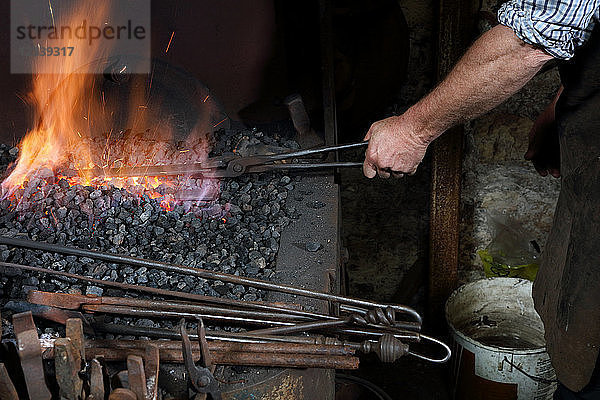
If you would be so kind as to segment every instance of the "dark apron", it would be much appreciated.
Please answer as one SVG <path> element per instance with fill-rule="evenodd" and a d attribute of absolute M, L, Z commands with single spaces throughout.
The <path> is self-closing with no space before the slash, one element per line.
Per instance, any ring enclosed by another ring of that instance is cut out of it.
<path fill-rule="evenodd" d="M 561 66 L 561 79 L 565 88 L 556 106 L 556 121 L 560 136 L 562 185 L 553 225 L 533 290 L 534 304 L 545 325 L 547 348 L 560 382 L 573 391 L 580 391 L 589 381 L 597 361 L 600 342 L 600 25 L 594 31 L 588 43 L 578 50 L 574 58 Z"/>

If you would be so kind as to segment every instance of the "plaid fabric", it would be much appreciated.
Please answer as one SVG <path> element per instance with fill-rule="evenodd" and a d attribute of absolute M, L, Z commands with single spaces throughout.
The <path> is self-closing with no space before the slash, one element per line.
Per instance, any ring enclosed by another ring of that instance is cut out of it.
<path fill-rule="evenodd" d="M 575 49 L 581 45 L 588 39 L 595 24 L 600 19 L 600 0 L 511 0 L 502 5 L 498 13 L 498 19 L 501 24 L 511 28 L 520 39 L 527 43 L 538 46 L 554 57 L 561 59 L 569 59 L 574 56 Z"/>

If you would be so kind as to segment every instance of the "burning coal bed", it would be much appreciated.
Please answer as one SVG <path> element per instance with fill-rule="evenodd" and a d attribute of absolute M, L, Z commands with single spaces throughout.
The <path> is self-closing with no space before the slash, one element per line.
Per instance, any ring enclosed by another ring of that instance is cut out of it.
<path fill-rule="evenodd" d="M 299 215 L 293 206 L 286 205 L 286 200 L 297 179 L 280 173 L 263 173 L 221 180 L 219 198 L 210 202 L 180 201 L 165 207 L 160 198 L 153 199 L 146 194 L 141 195 L 109 185 L 94 187 L 70 184 L 67 180 L 50 177 L 33 181 L 25 185 L 21 199 L 11 197 L 0 201 L 0 234 L 121 254 L 269 280 L 273 274 L 282 230 Z M 253 301 L 263 299 L 265 294 L 259 290 L 217 281 L 208 281 L 191 276 L 170 274 L 157 270 L 105 263 L 90 259 L 0 246 L 0 261 L 50 268 L 95 278 L 198 294 Z M 27 292 L 31 290 L 113 296 L 149 297 L 116 289 L 91 285 L 64 278 L 56 278 L 34 273 L 24 273 L 11 276 L 1 275 L 0 293 L 3 307 L 12 301 L 25 299 Z M 264 135 L 256 130 L 226 130 L 220 132 L 211 156 L 231 151 L 243 141 L 246 145 L 262 147 L 276 146 L 291 149 L 299 147 L 294 141 Z M 178 321 L 106 317 L 106 321 L 138 326 L 173 328 Z M 16 159 L 19 150 L 0 144 L 0 166 L 3 171 Z M 48 326 L 43 332 L 47 338 L 59 333 Z"/>

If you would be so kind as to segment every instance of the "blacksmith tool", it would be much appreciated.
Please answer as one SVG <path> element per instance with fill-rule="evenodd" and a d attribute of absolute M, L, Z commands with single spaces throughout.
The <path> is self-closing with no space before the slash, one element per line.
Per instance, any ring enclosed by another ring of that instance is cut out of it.
<path fill-rule="evenodd" d="M 45 378 L 42 360 L 42 350 L 31 312 L 12 315 L 13 326 L 18 346 L 17 348 L 29 396 L 30 399 L 51 400 L 51 394 L 45 383 Z"/>
<path fill-rule="evenodd" d="M 28 293 L 27 298 L 30 303 L 64 309 L 74 310 L 83 309 L 84 311 L 114 313 L 122 307 L 132 308 L 136 310 L 145 309 L 153 312 L 179 312 L 191 314 L 198 314 L 207 319 L 246 322 L 254 324 L 265 324 L 280 325 L 292 321 L 307 321 L 311 318 L 289 314 L 285 311 L 276 313 L 213 306 L 161 300 L 149 300 L 125 297 L 90 296 L 74 294 L 45 292 L 32 290 Z M 314 317 L 318 319 L 335 319 L 326 315 L 314 313 Z M 127 313 L 126 309 L 123 314 Z"/>
<path fill-rule="evenodd" d="M 59 394 L 61 399 L 78 400 L 82 394 L 83 383 L 79 376 L 79 372 L 81 369 L 81 355 L 69 338 L 57 338 L 54 344 L 55 366 L 55 372 L 58 385 L 60 390 Z"/>
<path fill-rule="evenodd" d="M 54 343 L 54 364 L 56 372 L 56 379 L 60 392 L 61 399 L 77 399 L 82 398 L 83 388 L 83 382 L 78 374 L 85 368 L 85 340 L 83 334 L 83 323 L 81 319 L 77 318 L 69 318 L 66 322 L 66 337 L 57 339 Z"/>
<path fill-rule="evenodd" d="M 363 166 L 363 162 L 301 162 L 302 157 L 321 155 L 331 152 L 368 146 L 368 141 L 332 146 L 325 146 L 309 149 L 275 154 L 247 156 L 229 155 L 209 158 L 201 162 L 187 164 L 169 165 L 96 169 L 88 170 L 91 175 L 106 177 L 170 176 L 176 176 L 180 175 L 191 176 L 197 175 L 208 178 L 233 178 L 249 173 L 256 173 L 277 170 L 308 170 L 328 168 L 353 167 Z"/>
<path fill-rule="evenodd" d="M 400 314 L 410 315 L 416 323 L 415 330 L 419 330 L 423 319 L 418 312 L 412 308 L 404 305 L 394 304 L 384 304 L 368 300 L 358 299 L 322 292 L 315 291 L 296 286 L 280 284 L 254 278 L 245 277 L 197 268 L 132 257 L 125 255 L 101 252 L 24 239 L 0 236 L 0 244 L 7 245 L 90 258 L 101 260 L 106 262 L 124 264 L 161 270 L 172 273 L 189 275 L 211 280 L 216 280 L 253 287 L 265 290 L 302 296 L 315 299 L 327 301 L 337 304 L 341 311 L 343 307 L 347 307 L 369 319 L 377 318 L 381 315 L 385 316 L 386 321 L 377 321 L 382 324 L 391 322 L 395 323 L 395 319 L 389 322 L 390 316 Z M 0 266 L 19 268 L 22 266 L 8 263 L 0 263 Z M 385 310 L 381 312 L 371 312 L 378 308 Z"/>
<path fill-rule="evenodd" d="M 146 400 L 157 400 L 159 392 L 158 383 L 160 358 L 158 346 L 152 344 L 148 344 L 145 348 L 144 367 L 145 367 L 146 383 L 147 391 Z"/>
<path fill-rule="evenodd" d="M 75 318 L 71 318 L 66 321 L 66 337 L 56 339 L 54 348 L 55 356 L 55 369 L 57 382 L 59 386 L 61 399 L 77 399 L 82 398 L 83 382 L 79 375 L 85 365 L 85 342 L 83 332 L 83 324 L 81 319 Z"/>
<path fill-rule="evenodd" d="M 199 318 L 198 325 L 198 339 L 200 347 L 200 366 L 197 366 L 194 362 L 191 343 L 188 336 L 185 326 L 185 320 L 181 320 L 180 330 L 182 341 L 182 349 L 185 366 L 190 380 L 195 391 L 201 394 L 210 395 L 213 400 L 221 400 L 221 395 L 218 383 L 214 377 L 213 373 L 214 371 L 211 358 L 206 339 L 203 321 Z"/>
<path fill-rule="evenodd" d="M 272 334 L 288 334 L 294 332 L 306 332 L 318 330 L 330 330 L 334 328 L 339 332 L 344 332 L 349 329 L 367 327 L 384 332 L 394 333 L 400 337 L 418 341 L 418 335 L 414 334 L 414 329 L 418 330 L 418 326 L 411 322 L 400 322 L 394 323 L 393 319 L 385 324 L 379 324 L 370 322 L 358 312 L 342 317 L 336 317 L 325 314 L 314 313 L 314 319 L 287 314 L 287 312 L 274 313 L 252 310 L 243 310 L 170 301 L 136 299 L 123 297 L 110 297 L 88 296 L 72 294 L 44 292 L 31 290 L 27 297 L 29 302 L 40 305 L 71 309 L 81 309 L 86 312 L 125 315 L 152 318 L 186 318 L 190 319 L 198 317 L 213 321 L 239 324 L 244 326 L 255 325 L 279 326 L 281 330 L 277 330 Z M 386 317 L 380 317 L 386 322 Z"/>
<path fill-rule="evenodd" d="M 132 291 L 151 294 L 163 297 L 177 298 L 188 301 L 219 304 L 223 306 L 230 306 L 242 309 L 254 309 L 288 313 L 294 315 L 313 317 L 318 316 L 318 314 L 302 310 L 298 305 L 286 303 L 275 303 L 241 300 L 237 300 L 226 298 L 207 296 L 185 292 L 180 292 L 140 285 L 96 279 L 76 274 L 44 268 L 19 264 L 0 262 L 0 273 L 8 274 L 12 274 L 14 270 L 21 271 L 28 271 L 63 277 L 104 286 L 117 288 L 126 291 Z M 22 302 L 15 302 L 11 301 L 4 306 L 9 309 L 8 304 L 12 305 L 12 310 L 16 312 L 32 311 L 35 315 L 37 311 L 40 315 L 46 311 L 42 309 L 34 311 L 30 308 L 21 311 L 17 308 L 22 306 Z M 73 314 L 56 315 L 52 317 L 44 314 L 43 317 L 64 324 L 67 318 L 76 318 L 81 316 L 69 316 Z M 61 303 L 60 308 L 64 308 L 68 309 L 72 307 L 79 308 L 81 303 L 72 301 L 68 303 Z M 57 304 L 43 303 L 49 306 L 54 306 Z M 76 296 L 70 299 L 75 300 Z"/>
<path fill-rule="evenodd" d="M 145 371 L 144 367 L 143 358 L 139 356 L 135 355 L 129 355 L 127 358 L 127 365 L 128 377 L 129 389 L 136 394 L 137 400 L 145 400 L 147 396 Z"/>
<path fill-rule="evenodd" d="M 18 395 L 15 387 L 10 377 L 4 364 L 0 362 L 0 400 L 18 400 Z"/>
<path fill-rule="evenodd" d="M 98 360 L 99 359 L 92 359 L 90 362 L 90 370 L 89 395 L 86 400 L 103 400 L 105 397 L 104 380 L 102 366 Z"/>
<path fill-rule="evenodd" d="M 35 318 L 41 318 L 61 324 L 66 326 L 66 321 L 70 318 L 76 318 L 83 319 L 82 313 L 76 311 L 60 309 L 62 308 L 51 307 L 44 305 L 33 304 L 30 302 L 11 300 L 5 304 L 3 308 L 11 311 L 15 313 L 20 313 L 30 311 Z M 87 328 L 87 322 L 85 319 L 84 322 Z"/>
<path fill-rule="evenodd" d="M 128 389 L 122 388 L 118 388 L 113 391 L 110 394 L 108 399 L 111 400 L 138 400 L 136 394 L 132 391 Z"/>

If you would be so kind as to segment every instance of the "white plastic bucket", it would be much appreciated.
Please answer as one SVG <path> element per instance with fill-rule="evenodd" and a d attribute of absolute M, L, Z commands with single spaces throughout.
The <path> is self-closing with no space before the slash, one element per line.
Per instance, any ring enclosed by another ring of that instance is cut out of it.
<path fill-rule="evenodd" d="M 526 280 L 511 278 L 492 278 L 469 283 L 456 290 L 450 297 L 446 304 L 446 316 L 454 341 L 452 372 L 454 398 L 460 400 L 512 400 L 540 400 L 551 399 L 556 388 L 555 374 L 545 347 L 543 323 L 535 311 L 531 295 L 532 283 Z"/>

